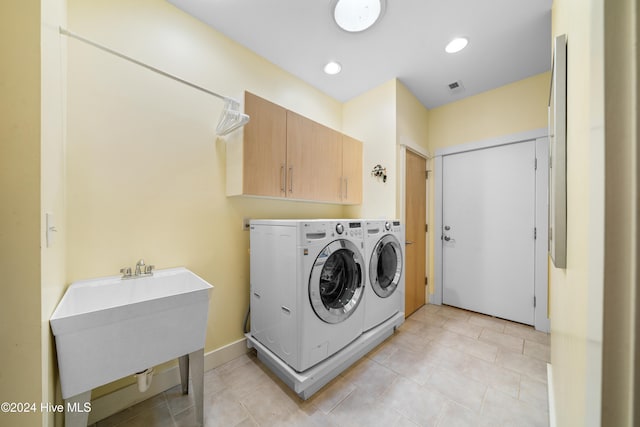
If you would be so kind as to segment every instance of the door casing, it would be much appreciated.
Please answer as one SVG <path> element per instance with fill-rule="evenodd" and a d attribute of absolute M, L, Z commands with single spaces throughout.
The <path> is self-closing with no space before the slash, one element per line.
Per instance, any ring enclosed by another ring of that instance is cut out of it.
<path fill-rule="evenodd" d="M 399 196 L 397 199 L 397 204 L 396 209 L 399 214 L 398 216 L 406 230 L 406 165 L 407 150 L 425 158 L 427 170 L 429 170 L 432 157 L 428 151 L 423 147 L 411 141 L 405 140 L 398 146 L 398 157 L 399 171 L 398 175 L 399 183 Z M 430 230 L 426 230 L 425 237 L 425 274 L 428 279 L 429 273 L 429 254 Z M 429 184 L 427 180 L 426 189 L 425 224 L 428 224 L 429 214 Z M 425 284 L 425 289 L 426 301 L 429 302 L 429 293 L 428 286 Z M 405 269 L 405 286 L 406 284 L 406 267 Z M 405 241 L 400 243 L 405 246 Z"/>

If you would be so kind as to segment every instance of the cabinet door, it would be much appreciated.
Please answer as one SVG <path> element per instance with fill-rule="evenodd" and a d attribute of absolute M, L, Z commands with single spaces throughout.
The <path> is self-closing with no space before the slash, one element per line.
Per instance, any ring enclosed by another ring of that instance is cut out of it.
<path fill-rule="evenodd" d="M 336 202 L 340 202 L 342 163 L 342 142 L 340 133 L 290 111 L 287 111 L 287 197 L 301 199 Z"/>
<path fill-rule="evenodd" d="M 282 107 L 261 98 L 245 91 L 245 112 L 250 115 L 250 120 L 244 128 L 243 167 L 243 194 L 265 196 L 272 196 L 285 197 L 286 141 L 286 128 L 287 110 Z"/>
<path fill-rule="evenodd" d="M 363 177 L 362 154 L 362 143 L 359 141 L 346 135 L 342 135 L 343 158 L 342 169 L 343 181 L 342 202 L 349 204 L 360 204 L 362 201 L 362 181 Z"/>

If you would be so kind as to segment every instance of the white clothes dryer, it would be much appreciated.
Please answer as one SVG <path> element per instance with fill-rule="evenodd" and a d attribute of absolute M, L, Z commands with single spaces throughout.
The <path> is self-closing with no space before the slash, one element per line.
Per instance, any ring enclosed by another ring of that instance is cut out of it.
<path fill-rule="evenodd" d="M 364 312 L 362 304 L 365 284 L 364 240 L 363 223 L 357 220 L 255 220 L 250 222 L 250 250 L 251 336 L 299 373 L 305 371 L 339 351 L 361 335 L 363 331 Z"/>
<path fill-rule="evenodd" d="M 400 312 L 404 314 L 405 299 L 404 252 L 404 243 L 405 239 L 404 228 L 399 220 L 366 220 L 365 225 L 365 255 L 368 277 L 365 292 L 365 311 L 364 330 L 367 331 L 382 323 Z"/>

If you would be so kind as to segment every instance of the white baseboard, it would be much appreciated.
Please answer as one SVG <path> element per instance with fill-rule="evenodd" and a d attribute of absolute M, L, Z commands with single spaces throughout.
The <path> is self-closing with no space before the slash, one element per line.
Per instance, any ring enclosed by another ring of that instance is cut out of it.
<path fill-rule="evenodd" d="M 547 363 L 547 373 L 548 381 L 547 379 L 548 397 L 549 419 L 549 427 L 556 427 L 556 420 L 555 403 L 553 383 L 552 365 L 549 363 Z"/>
<path fill-rule="evenodd" d="M 132 384 L 91 401 L 91 411 L 89 415 L 89 425 L 99 421 L 173 387 L 180 384 L 179 369 L 177 365 L 158 373 L 154 374 L 151 386 L 146 392 L 140 393 L 136 384 Z M 248 349 L 245 337 L 239 340 L 205 354 L 204 361 L 204 368 L 205 372 L 215 368 L 248 352 L 249 348 Z"/>

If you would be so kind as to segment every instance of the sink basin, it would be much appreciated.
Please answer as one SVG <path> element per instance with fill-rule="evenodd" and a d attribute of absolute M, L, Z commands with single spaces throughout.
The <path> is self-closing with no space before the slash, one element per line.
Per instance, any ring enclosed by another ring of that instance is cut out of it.
<path fill-rule="evenodd" d="M 152 276 L 123 280 L 117 276 L 81 281 L 71 284 L 50 319 L 51 328 L 55 337 L 63 398 L 67 399 L 102 385 L 162 363 L 191 353 L 204 348 L 211 285 L 186 268 L 156 270 Z"/>

